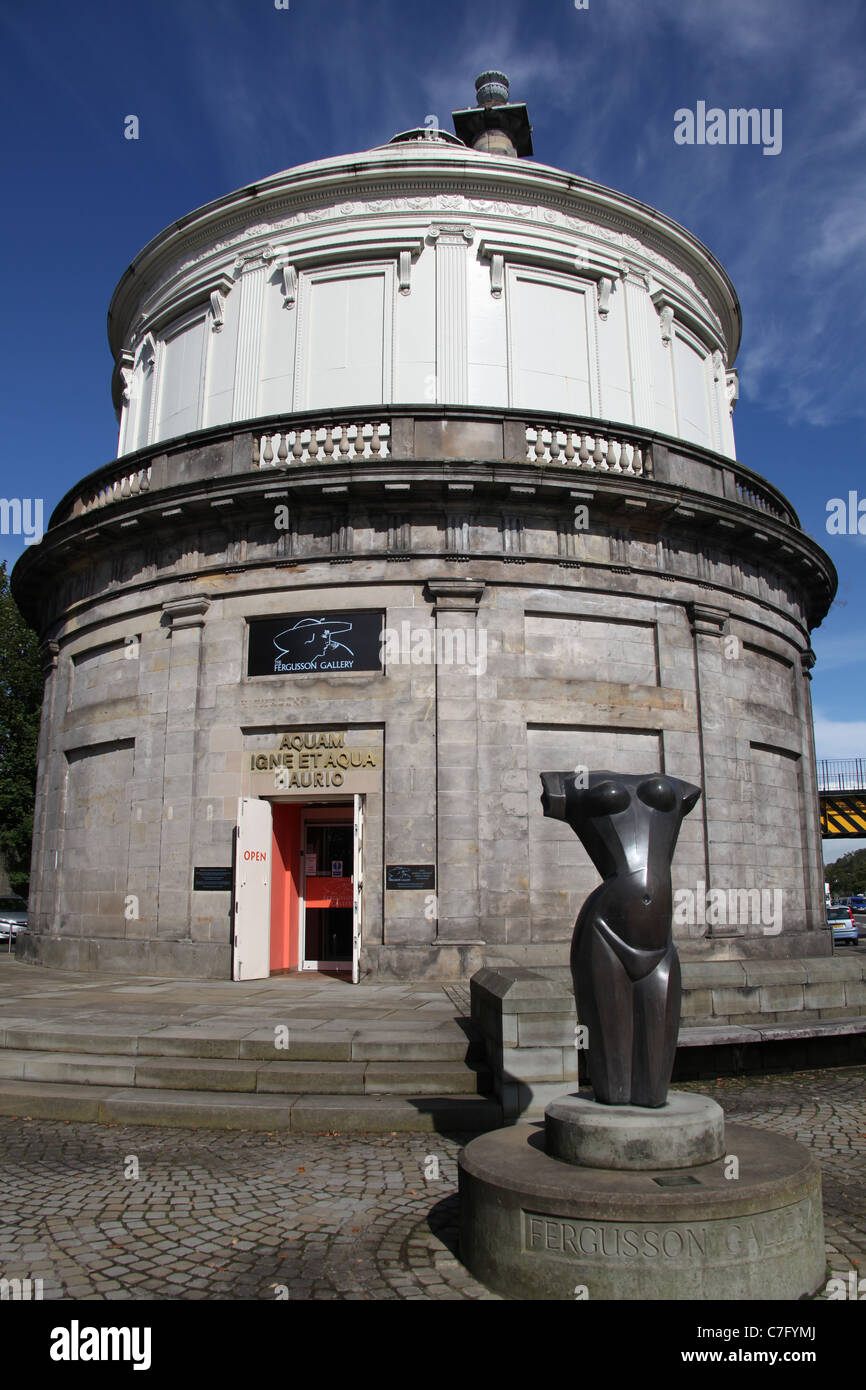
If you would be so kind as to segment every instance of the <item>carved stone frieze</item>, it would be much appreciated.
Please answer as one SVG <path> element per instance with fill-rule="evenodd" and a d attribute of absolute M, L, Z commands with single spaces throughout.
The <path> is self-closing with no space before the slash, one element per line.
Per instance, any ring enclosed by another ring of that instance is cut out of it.
<path fill-rule="evenodd" d="M 201 265 L 202 254 L 235 253 L 235 264 L 259 260 L 260 252 L 242 253 L 243 244 L 257 238 L 279 238 L 306 225 L 319 224 L 352 215 L 443 213 L 486 214 L 525 226 L 533 222 L 579 234 L 600 246 L 630 251 L 635 272 L 646 274 L 650 266 L 676 278 L 680 285 L 698 299 L 720 333 L 723 325 L 713 304 L 714 290 L 708 277 L 702 276 L 695 265 L 658 234 L 647 231 L 640 239 L 625 229 L 631 224 L 627 208 L 618 216 L 609 210 L 585 206 L 582 217 L 574 212 L 574 200 L 545 193 L 543 203 L 530 201 L 526 189 L 519 190 L 512 201 L 474 196 L 470 193 L 446 194 L 431 191 L 424 195 L 406 192 L 398 196 L 383 187 L 383 196 L 350 203 L 334 194 L 322 194 L 322 206 L 300 207 L 303 195 L 285 198 L 286 213 L 280 217 L 272 214 L 269 221 L 256 221 L 254 208 L 225 219 L 224 226 L 236 224 L 238 230 L 213 242 L 206 233 L 191 234 L 184 253 L 165 266 L 150 280 L 151 297 L 170 281 Z"/>

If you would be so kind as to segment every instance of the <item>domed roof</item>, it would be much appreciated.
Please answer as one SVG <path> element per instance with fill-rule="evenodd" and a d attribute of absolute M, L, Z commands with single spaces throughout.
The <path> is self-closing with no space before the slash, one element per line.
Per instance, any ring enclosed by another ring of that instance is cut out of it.
<path fill-rule="evenodd" d="M 391 145 L 423 141 L 444 143 L 458 146 L 463 149 L 467 148 L 464 141 L 452 134 L 437 127 L 424 126 L 415 128 L 396 134 L 385 144 L 373 148 L 384 149 Z"/>

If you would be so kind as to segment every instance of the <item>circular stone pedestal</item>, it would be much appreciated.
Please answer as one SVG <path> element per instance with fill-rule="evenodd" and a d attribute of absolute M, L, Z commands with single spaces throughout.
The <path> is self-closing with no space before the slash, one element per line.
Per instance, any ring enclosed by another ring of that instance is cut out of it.
<path fill-rule="evenodd" d="M 545 1152 L 543 1131 L 521 1124 L 477 1137 L 463 1150 L 459 1162 L 461 1259 L 476 1278 L 496 1292 L 521 1299 L 589 1300 L 791 1300 L 814 1294 L 825 1283 L 825 1262 L 820 1169 L 809 1151 L 794 1141 L 745 1126 L 727 1125 L 726 1156 L 685 1169 L 632 1170 L 592 1168 L 565 1163 Z"/>
<path fill-rule="evenodd" d="M 671 1090 L 665 1105 L 654 1109 L 630 1105 L 618 1106 L 604 1105 L 584 1095 L 563 1096 L 546 1107 L 546 1149 L 548 1154 L 567 1163 L 585 1167 L 623 1170 L 678 1169 L 711 1162 L 721 1157 L 725 1150 L 725 1124 L 723 1109 L 709 1097 Z"/>

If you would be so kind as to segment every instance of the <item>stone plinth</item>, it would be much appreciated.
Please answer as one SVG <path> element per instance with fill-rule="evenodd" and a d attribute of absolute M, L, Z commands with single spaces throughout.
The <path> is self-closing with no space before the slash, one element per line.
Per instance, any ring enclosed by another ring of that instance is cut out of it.
<path fill-rule="evenodd" d="M 557 1300 L 793 1300 L 813 1295 L 825 1281 L 825 1264 L 820 1168 L 808 1150 L 793 1141 L 746 1126 L 727 1126 L 727 1156 L 688 1169 L 628 1171 L 574 1166 L 545 1153 L 543 1129 L 521 1125 L 475 1138 L 460 1155 L 460 1256 L 474 1276 L 495 1291 L 515 1298 Z"/>
<path fill-rule="evenodd" d="M 552 1102 L 546 1108 L 546 1147 L 549 1155 L 563 1162 L 584 1167 L 635 1171 L 690 1168 L 699 1163 L 710 1163 L 722 1157 L 725 1151 L 725 1127 L 723 1109 L 708 1097 L 671 1091 L 665 1104 L 657 1109 L 628 1105 L 620 1106 L 602 1105 L 587 1096 L 571 1095 Z"/>

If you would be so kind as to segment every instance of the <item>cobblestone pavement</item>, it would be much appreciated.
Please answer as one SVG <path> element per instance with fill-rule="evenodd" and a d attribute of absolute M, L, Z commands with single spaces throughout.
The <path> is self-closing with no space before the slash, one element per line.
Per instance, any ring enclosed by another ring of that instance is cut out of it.
<path fill-rule="evenodd" d="M 827 1259 L 832 1271 L 845 1274 L 866 1264 L 866 1067 L 852 1067 L 763 1077 L 747 1077 L 680 1085 L 676 1088 L 708 1094 L 722 1105 L 731 1122 L 751 1124 L 797 1140 L 811 1147 L 821 1163 Z"/>
<path fill-rule="evenodd" d="M 0 1278 L 42 1278 L 45 1299 L 365 1299 L 454 1300 L 495 1298 L 465 1272 L 455 1255 L 457 1135 L 308 1136 L 170 1129 L 4 1118 L 0 1120 Z M 817 1151 L 823 1166 L 828 1258 L 834 1272 L 855 1269 L 866 1253 L 866 1067 L 697 1083 L 678 1087 L 714 1095 L 731 1119 L 757 1125 L 800 1139 Z"/>

